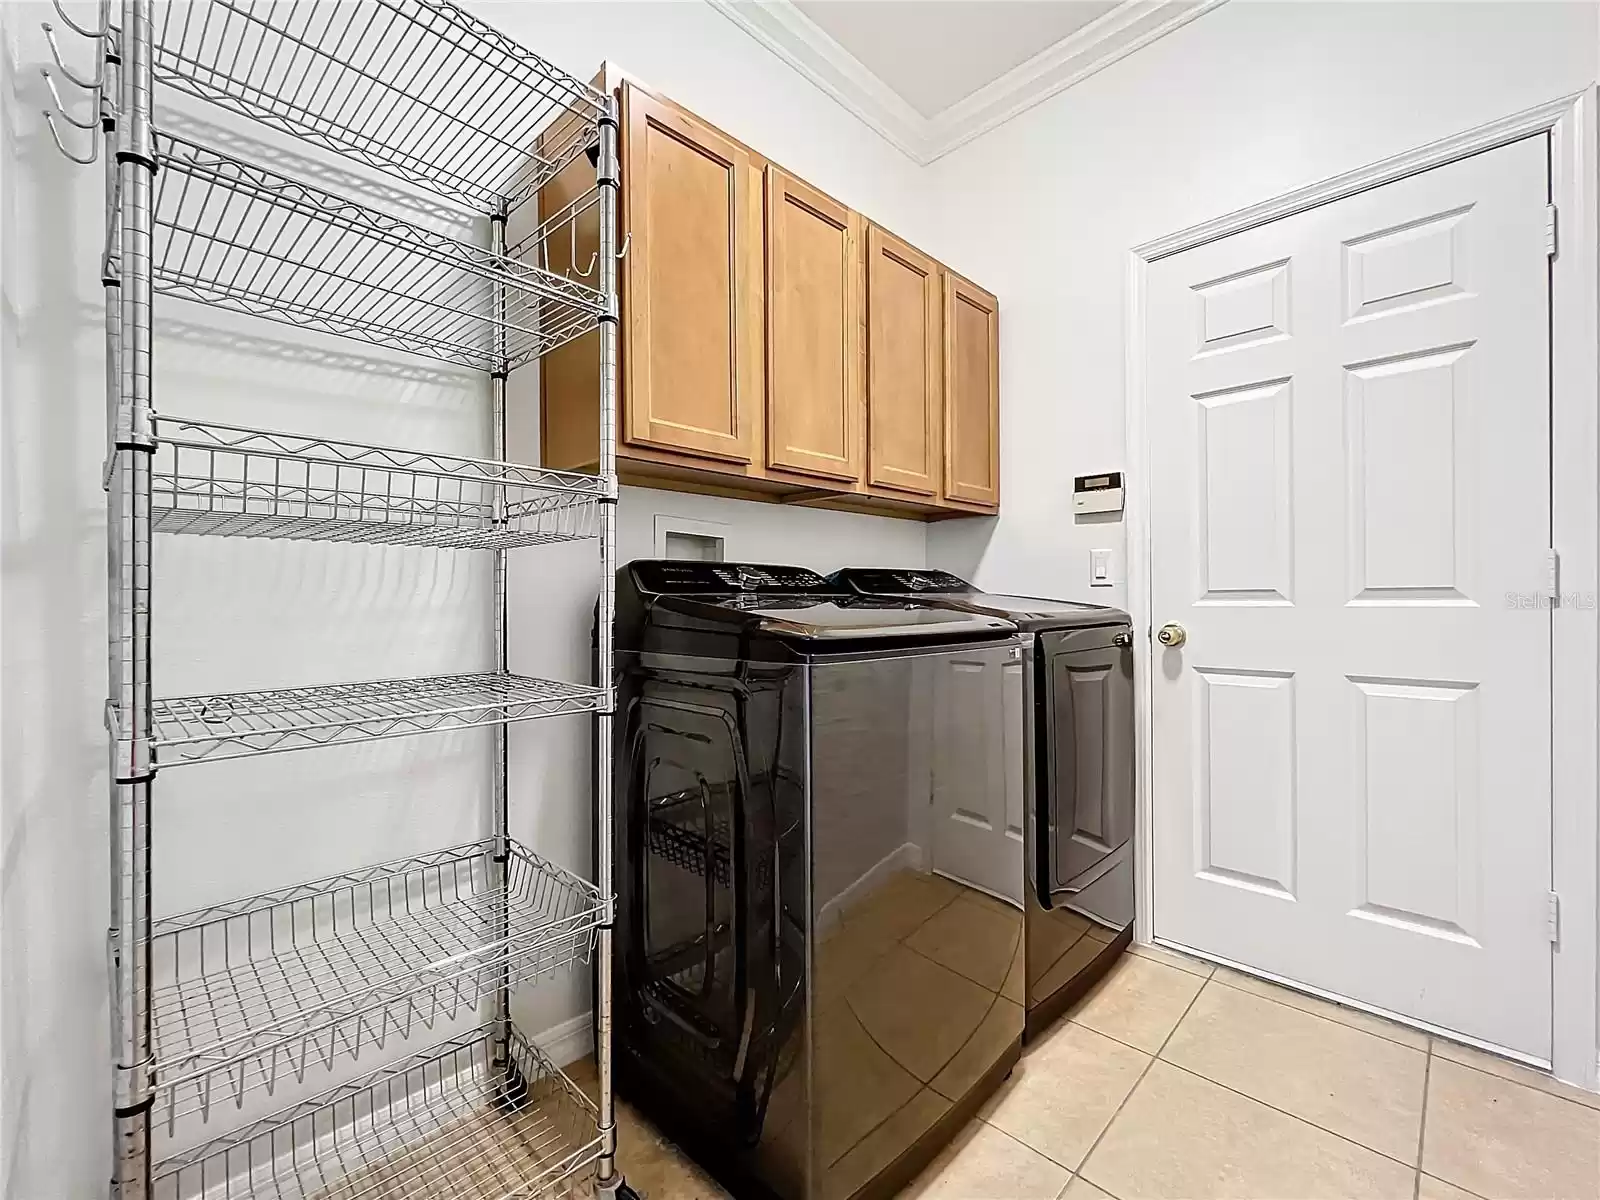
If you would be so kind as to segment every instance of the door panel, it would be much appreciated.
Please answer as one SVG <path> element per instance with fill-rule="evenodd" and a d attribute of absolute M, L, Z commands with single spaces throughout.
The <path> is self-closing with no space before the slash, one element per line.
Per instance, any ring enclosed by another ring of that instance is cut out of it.
<path fill-rule="evenodd" d="M 768 466 L 842 482 L 860 481 L 865 417 L 862 372 L 863 327 L 861 217 L 770 164 L 767 169 Z"/>
<path fill-rule="evenodd" d="M 632 443 L 742 463 L 753 461 L 761 380 L 761 215 L 749 155 L 742 147 L 680 110 L 630 87 L 624 88 L 626 183 L 623 193 L 626 226 L 633 238 L 625 265 L 628 339 L 624 365 L 627 374 L 624 437 Z"/>
<path fill-rule="evenodd" d="M 1195 669 L 1194 756 L 1199 771 L 1195 783 L 1196 870 L 1202 878 L 1295 899 L 1295 780 L 1293 749 L 1295 733 L 1293 676 L 1285 673 Z"/>
<path fill-rule="evenodd" d="M 998 363 L 998 306 L 994 297 L 961 278 L 945 273 L 945 498 L 991 509 L 999 504 L 998 422 L 999 418 Z"/>
<path fill-rule="evenodd" d="M 868 360 L 867 397 L 868 421 L 868 481 L 873 487 L 917 496 L 935 497 L 942 483 L 943 390 L 941 357 L 942 301 L 938 264 L 874 225 L 868 229 Z"/>
<path fill-rule="evenodd" d="M 1540 135 L 1169 257 L 1151 266 L 1148 314 L 1152 595 L 1155 623 L 1182 623 L 1187 642 L 1154 652 L 1152 715 L 1156 935 L 1225 958 L 1545 1060 L 1550 1054 L 1550 949 L 1544 924 L 1550 876 L 1550 616 L 1507 600 L 1542 592 L 1549 534 L 1548 260 L 1543 246 L 1549 149 Z"/>

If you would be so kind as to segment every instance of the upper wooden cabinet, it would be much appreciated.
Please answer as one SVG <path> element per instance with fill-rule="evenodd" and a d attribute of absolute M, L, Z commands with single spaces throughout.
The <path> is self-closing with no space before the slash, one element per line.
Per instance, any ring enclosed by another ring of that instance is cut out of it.
<path fill-rule="evenodd" d="M 773 469 L 851 485 L 861 480 L 865 421 L 862 375 L 863 291 L 860 215 L 769 163 L 766 172 L 767 465 Z"/>
<path fill-rule="evenodd" d="M 623 439 L 628 443 L 737 463 L 750 463 L 758 452 L 759 412 L 762 393 L 762 229 L 759 177 L 745 148 L 676 107 L 628 86 L 623 90 L 623 223 L 633 239 L 624 266 L 625 321 Z"/>
<path fill-rule="evenodd" d="M 680 107 L 625 81 L 621 86 L 619 243 L 628 247 L 621 265 L 617 463 L 623 483 L 924 518 L 995 512 L 998 502 L 997 312 L 994 298 L 891 234 Z M 599 337 L 589 333 L 545 355 L 539 367 L 541 457 L 547 467 L 592 472 L 599 462 Z M 587 202 L 596 181 L 591 163 L 579 157 L 541 188 L 537 217 L 556 232 L 527 252 L 530 261 L 557 274 L 588 279 L 599 240 L 598 206 Z M 597 87 L 618 86 L 604 69 Z"/>
<path fill-rule="evenodd" d="M 995 297 L 956 275 L 946 271 L 944 291 L 945 469 L 944 500 L 990 512 L 999 508 L 999 464 L 998 305 Z"/>
<path fill-rule="evenodd" d="M 943 400 L 942 298 L 939 264 L 887 232 L 873 225 L 868 232 L 867 271 L 868 340 L 867 357 L 868 484 L 872 491 L 888 495 L 936 499 L 942 485 Z"/>

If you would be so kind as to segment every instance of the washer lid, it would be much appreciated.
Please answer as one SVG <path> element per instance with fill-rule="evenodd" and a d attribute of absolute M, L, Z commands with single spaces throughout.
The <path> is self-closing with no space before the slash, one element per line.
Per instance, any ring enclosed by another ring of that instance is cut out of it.
<path fill-rule="evenodd" d="M 768 633 L 789 638 L 823 641 L 991 637 L 1016 632 L 1014 623 L 994 615 L 865 598 L 772 595 L 757 592 L 715 600 L 715 607 L 733 610 Z"/>
<path fill-rule="evenodd" d="M 1077 602 L 972 591 L 949 599 L 957 599 L 968 605 L 989 611 L 1003 613 L 1016 619 L 1039 620 L 1063 618 L 1081 622 L 1087 617 L 1097 621 L 1120 617 L 1120 612 L 1106 606 Z"/>
<path fill-rule="evenodd" d="M 1128 618 L 1121 610 L 1090 603 L 982 592 L 970 583 L 945 571 L 909 569 L 845 568 L 829 576 L 830 582 L 860 595 L 869 596 L 913 598 L 927 604 L 946 604 L 972 611 L 1000 615 L 1024 625 L 1040 626 L 1094 625 L 1127 622 Z"/>

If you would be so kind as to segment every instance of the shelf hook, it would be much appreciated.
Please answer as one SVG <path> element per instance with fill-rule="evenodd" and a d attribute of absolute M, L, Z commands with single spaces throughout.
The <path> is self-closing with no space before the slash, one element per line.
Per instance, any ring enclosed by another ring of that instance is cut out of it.
<path fill-rule="evenodd" d="M 59 94 L 53 77 L 49 69 L 41 67 L 40 72 L 50 92 L 57 111 L 62 118 L 74 127 L 85 130 L 92 130 L 98 127 L 101 122 L 96 118 L 92 118 L 87 121 L 82 121 L 71 115 Z"/>
<path fill-rule="evenodd" d="M 46 21 L 41 26 L 58 70 L 75 85 L 87 91 L 99 91 L 104 84 L 105 74 L 105 64 L 103 56 L 99 63 L 95 78 L 91 80 L 81 79 L 63 60 L 52 26 Z"/>
<path fill-rule="evenodd" d="M 587 269 L 577 271 L 576 264 L 577 259 L 576 236 L 576 221 L 572 219 L 569 223 L 570 246 L 569 265 L 572 270 L 576 270 L 580 277 L 588 279 L 594 272 L 598 257 L 598 251 L 592 253 Z"/>
<path fill-rule="evenodd" d="M 618 261 L 625 259 L 631 244 L 631 230 L 629 230 L 625 236 L 624 242 L 620 251 L 615 255 Z"/>
<path fill-rule="evenodd" d="M 111 31 L 109 3 L 105 0 L 100 5 L 100 26 L 98 30 L 87 29 L 78 25 L 62 6 L 61 0 L 51 0 L 58 18 L 74 32 L 84 37 L 98 39 L 107 37 Z M 49 25 L 44 27 L 49 33 Z"/>
<path fill-rule="evenodd" d="M 53 114 L 48 110 L 44 110 L 43 115 L 51 134 L 52 139 L 62 155 L 72 162 L 86 166 L 91 165 L 97 161 L 99 150 L 99 139 L 95 139 L 92 150 L 88 156 L 84 157 L 74 153 L 64 143 L 54 120 Z"/>
<path fill-rule="evenodd" d="M 61 154 L 69 160 L 80 165 L 91 165 L 98 160 L 101 139 L 97 137 L 92 140 L 90 153 L 85 157 L 68 148 L 55 119 L 58 114 L 68 125 L 80 130 L 93 130 L 99 125 L 99 120 L 80 121 L 69 113 L 62 101 L 50 71 L 42 66 L 40 70 L 56 107 L 55 113 L 48 109 L 42 110 L 53 141 Z"/>

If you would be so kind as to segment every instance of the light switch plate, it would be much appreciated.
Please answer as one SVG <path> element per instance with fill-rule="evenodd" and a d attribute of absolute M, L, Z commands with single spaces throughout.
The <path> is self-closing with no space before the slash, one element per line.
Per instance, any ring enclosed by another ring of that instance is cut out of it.
<path fill-rule="evenodd" d="M 1113 582 L 1112 577 L 1112 549 L 1092 549 L 1090 553 L 1090 586 L 1111 586 Z"/>

